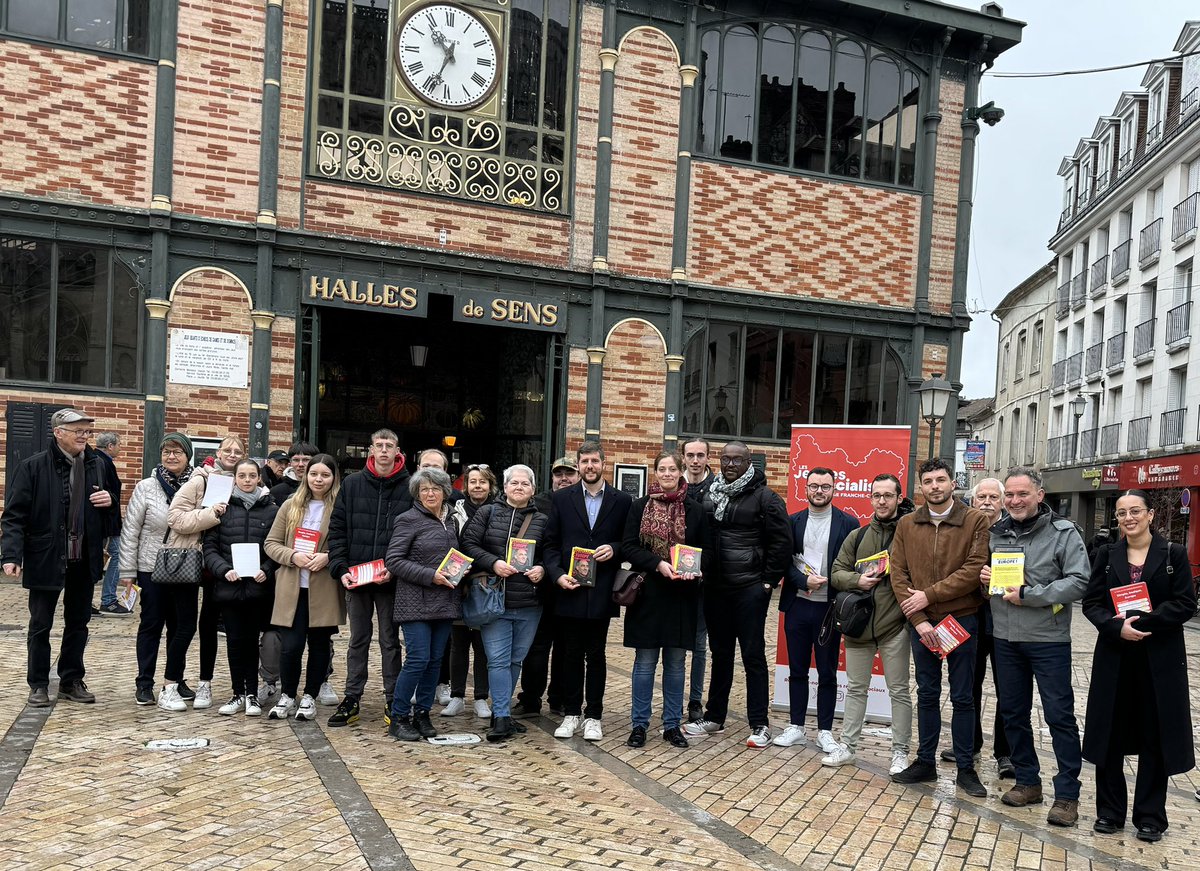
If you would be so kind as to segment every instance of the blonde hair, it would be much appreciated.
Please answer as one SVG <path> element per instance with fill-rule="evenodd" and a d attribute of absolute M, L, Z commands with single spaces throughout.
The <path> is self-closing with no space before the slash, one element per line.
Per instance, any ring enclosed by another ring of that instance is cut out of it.
<path fill-rule="evenodd" d="M 314 498 L 307 482 L 308 470 L 300 480 L 298 488 L 285 502 L 281 509 L 285 513 L 286 523 L 285 541 L 290 542 L 303 519 L 309 503 Z M 308 466 L 309 471 L 315 465 L 323 465 L 330 469 L 333 475 L 333 484 L 323 498 L 326 513 L 330 512 L 340 487 L 340 476 L 335 458 L 328 454 L 321 453 L 312 457 Z"/>

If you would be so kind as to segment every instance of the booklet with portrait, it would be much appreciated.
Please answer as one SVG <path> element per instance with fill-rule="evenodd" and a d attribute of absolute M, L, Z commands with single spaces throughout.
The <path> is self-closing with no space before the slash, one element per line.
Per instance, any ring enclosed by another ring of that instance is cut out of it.
<path fill-rule="evenodd" d="M 991 559 L 991 575 L 989 583 L 989 596 L 1003 595 L 1008 591 L 1025 585 L 1024 574 L 1024 548 L 1018 547 L 1001 545 L 994 548 Z"/>
<path fill-rule="evenodd" d="M 672 570 L 678 574 L 701 574 L 702 548 L 679 544 L 671 546 L 670 553 Z"/>
<path fill-rule="evenodd" d="M 473 562 L 472 558 L 457 549 L 451 548 L 438 566 L 437 571 L 443 575 L 452 585 L 457 586 L 466 576 Z"/>
<path fill-rule="evenodd" d="M 863 558 L 856 560 L 854 568 L 860 574 L 865 574 L 870 571 L 876 576 L 883 576 L 888 574 L 890 569 L 890 561 L 887 549 Z"/>
<path fill-rule="evenodd" d="M 526 572 L 533 568 L 536 551 L 536 539 L 510 538 L 506 550 L 506 562 L 515 570 L 520 573 Z"/>
<path fill-rule="evenodd" d="M 943 660 L 955 649 L 971 637 L 962 625 L 951 615 L 944 619 L 934 627 L 937 647 L 926 643 L 926 646 Z"/>
<path fill-rule="evenodd" d="M 595 587 L 595 549 L 572 547 L 570 563 L 568 575 L 580 586 Z"/>

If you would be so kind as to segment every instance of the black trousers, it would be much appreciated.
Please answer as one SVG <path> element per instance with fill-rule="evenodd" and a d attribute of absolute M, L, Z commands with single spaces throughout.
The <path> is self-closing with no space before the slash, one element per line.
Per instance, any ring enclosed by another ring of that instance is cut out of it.
<path fill-rule="evenodd" d="M 308 658 L 305 673 L 304 693 L 316 697 L 328 675 L 331 661 L 331 640 L 338 627 L 309 627 L 309 609 L 308 590 L 301 588 L 299 594 L 295 613 L 291 627 L 278 627 L 281 639 L 281 660 L 280 665 L 282 693 L 297 699 L 303 653 L 307 644 Z"/>
<path fill-rule="evenodd" d="M 473 684 L 473 699 L 487 699 L 489 692 L 489 682 L 486 656 L 480 631 L 471 629 L 465 625 L 454 624 L 452 627 L 449 647 L 450 661 L 450 685 L 452 697 L 465 698 L 466 680 L 469 669 L 469 659 L 472 651 L 474 655 Z"/>
<path fill-rule="evenodd" d="M 991 662 L 994 692 L 993 758 L 1011 757 L 1010 747 L 1005 735 L 1002 718 L 999 709 L 999 690 L 996 680 L 995 648 L 992 632 L 992 620 L 989 608 L 985 605 L 979 612 L 979 631 L 977 637 L 976 660 L 973 687 L 973 694 L 975 709 L 974 738 L 974 754 L 980 754 L 983 748 L 982 713 L 983 689 L 989 658 Z"/>
<path fill-rule="evenodd" d="M 558 618 L 552 611 L 552 607 L 545 607 L 533 643 L 524 660 L 521 673 L 521 689 L 517 699 L 527 711 L 540 710 L 544 693 L 549 707 L 559 709 L 561 705 L 561 669 L 562 657 L 557 653 L 551 656 Z"/>
<path fill-rule="evenodd" d="M 600 720 L 603 712 L 603 698 L 607 676 L 606 647 L 610 618 L 587 619 L 583 618 L 569 618 L 558 616 L 556 620 L 555 659 L 561 658 L 561 696 L 564 714 Z"/>
<path fill-rule="evenodd" d="M 88 625 L 91 615 L 91 602 L 94 584 L 88 573 L 85 560 L 68 562 L 63 590 L 29 590 L 29 609 L 30 617 L 27 635 L 27 682 L 31 689 L 48 687 L 51 658 L 50 634 L 60 594 L 63 598 L 64 612 L 64 632 L 60 648 L 57 670 L 62 685 L 84 679 L 85 673 L 83 658 L 88 636 Z"/>
<path fill-rule="evenodd" d="M 225 623 L 227 655 L 233 693 L 240 696 L 256 693 L 258 684 L 259 636 L 262 627 L 260 602 L 255 600 L 222 604 L 222 616 Z"/>
<path fill-rule="evenodd" d="M 215 579 L 209 577 L 206 571 L 204 580 L 201 585 L 202 591 L 202 603 L 200 607 L 198 625 L 200 640 L 200 659 L 199 680 L 204 681 L 211 681 L 214 675 L 215 667 L 218 651 L 218 629 L 221 613 L 220 605 L 216 602 L 214 593 Z"/>
<path fill-rule="evenodd" d="M 194 584 L 157 584 L 151 580 L 149 572 L 138 572 L 137 582 L 141 589 L 139 622 L 136 644 L 138 671 L 136 682 L 138 688 L 153 689 L 159 650 L 165 626 L 166 631 L 167 655 L 164 677 L 167 683 L 175 683 L 183 679 L 188 649 L 196 633 L 197 623 L 198 587 Z"/>
<path fill-rule="evenodd" d="M 758 583 L 738 588 L 706 587 L 704 592 L 705 612 L 711 655 L 711 675 L 705 719 L 723 725 L 728 715 L 728 703 L 733 681 L 735 644 L 740 647 L 747 687 L 747 718 L 752 729 L 769 724 L 769 679 L 765 651 L 765 624 L 768 607 L 772 597 L 771 591 Z"/>

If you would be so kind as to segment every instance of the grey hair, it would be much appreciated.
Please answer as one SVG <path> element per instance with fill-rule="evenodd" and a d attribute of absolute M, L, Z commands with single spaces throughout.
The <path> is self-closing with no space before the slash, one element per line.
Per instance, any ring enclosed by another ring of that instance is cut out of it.
<path fill-rule="evenodd" d="M 445 471 L 431 467 L 427 467 L 418 470 L 411 476 L 409 484 L 410 493 L 414 499 L 419 500 L 419 494 L 420 486 L 426 482 L 441 488 L 444 499 L 449 499 L 453 491 L 451 479 Z"/>
<path fill-rule="evenodd" d="M 978 490 L 982 485 L 990 483 L 995 486 L 998 491 L 1002 499 L 1006 491 L 1003 484 L 999 479 L 992 477 L 982 479 L 970 490 L 970 495 L 973 500 L 977 496 Z"/>
<path fill-rule="evenodd" d="M 506 487 L 514 473 L 523 472 L 528 475 L 531 487 L 536 490 L 536 481 L 534 472 L 529 466 L 522 464 L 515 464 L 506 468 L 503 473 L 503 483 Z"/>
<path fill-rule="evenodd" d="M 1043 485 L 1043 479 L 1040 473 L 1035 469 L 1029 466 L 1014 466 L 1007 470 L 1005 481 L 1015 477 L 1027 477 L 1034 486 L 1038 489 L 1042 489 Z"/>
<path fill-rule="evenodd" d="M 118 444 L 119 438 L 118 433 L 109 431 L 99 433 L 96 437 L 96 447 L 103 449 L 114 447 Z"/>

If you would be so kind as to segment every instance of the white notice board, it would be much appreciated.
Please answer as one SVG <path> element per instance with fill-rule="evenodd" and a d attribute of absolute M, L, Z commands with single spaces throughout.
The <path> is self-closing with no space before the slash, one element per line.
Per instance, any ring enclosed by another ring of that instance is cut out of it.
<path fill-rule="evenodd" d="M 170 332 L 170 358 L 169 381 L 173 383 L 225 387 L 246 388 L 248 384 L 249 337 L 243 334 L 173 328 Z"/>

